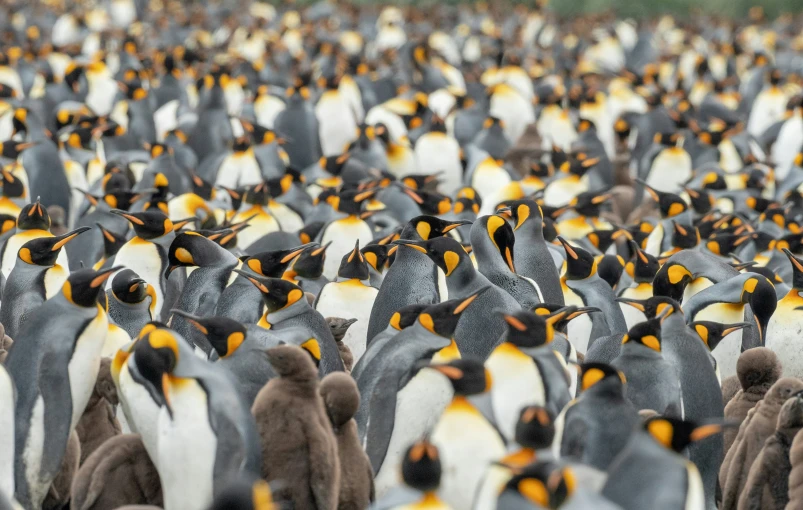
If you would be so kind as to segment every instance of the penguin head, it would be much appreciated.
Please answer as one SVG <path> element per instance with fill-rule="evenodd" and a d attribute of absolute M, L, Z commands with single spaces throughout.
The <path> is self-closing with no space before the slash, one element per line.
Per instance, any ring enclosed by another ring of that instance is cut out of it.
<path fill-rule="evenodd" d="M 543 221 L 543 213 L 541 208 L 533 199 L 523 199 L 504 202 L 502 208 L 497 210 L 498 214 L 511 218 L 514 224 L 513 229 L 515 231 L 522 227 L 526 222 L 530 221 L 529 225 L 536 225 L 540 228 Z"/>
<path fill-rule="evenodd" d="M 698 425 L 692 422 L 670 417 L 658 416 L 654 416 L 647 419 L 643 425 L 646 432 L 661 445 L 679 454 L 683 452 L 687 446 L 694 442 L 702 440 L 711 436 L 722 432 L 724 428 L 723 424 L 712 424 Z"/>
<path fill-rule="evenodd" d="M 214 200 L 216 195 L 216 189 L 212 183 L 203 179 L 197 175 L 193 174 L 191 176 L 192 188 L 192 192 L 200 197 L 204 200 Z"/>
<path fill-rule="evenodd" d="M 649 319 L 649 320 L 636 324 L 625 334 L 622 340 L 622 344 L 637 344 L 657 352 L 661 352 L 661 325 L 659 319 Z"/>
<path fill-rule="evenodd" d="M 291 174 L 287 174 L 281 177 L 269 179 L 265 181 L 269 197 L 274 199 L 280 197 L 288 192 L 291 188 L 293 184 L 293 177 Z"/>
<path fill-rule="evenodd" d="M 370 279 L 370 274 L 368 265 L 359 247 L 359 240 L 357 240 L 354 249 L 348 254 L 343 257 L 337 274 L 338 278 L 345 279 L 356 279 L 361 281 Z"/>
<path fill-rule="evenodd" d="M 326 257 L 326 251 L 333 241 L 331 241 L 322 246 L 314 245 L 304 249 L 296 259 L 292 266 L 292 271 L 299 276 L 312 279 L 320 277 L 322 275 L 324 264 Z"/>
<path fill-rule="evenodd" d="M 389 259 L 388 253 L 391 247 L 392 246 L 373 243 L 361 248 L 361 251 L 366 262 L 376 271 L 380 273 L 387 267 L 386 265 Z"/>
<path fill-rule="evenodd" d="M 683 313 L 677 301 L 667 297 L 657 295 L 644 300 L 640 300 L 628 298 L 617 298 L 616 301 L 633 307 L 642 312 L 648 320 L 658 317 L 664 319 L 674 313 L 678 312 Z"/>
<path fill-rule="evenodd" d="M 444 302 L 427 306 L 417 317 L 418 322 L 426 329 L 433 334 L 446 338 L 450 338 L 453 336 L 462 313 L 482 294 L 490 287 L 486 287 L 474 294 L 466 298 L 448 300 Z"/>
<path fill-rule="evenodd" d="M 592 255 L 587 251 L 581 248 L 572 246 L 562 237 L 558 236 L 557 238 L 563 246 L 566 253 L 566 278 L 569 280 L 581 280 L 592 276 L 597 273 L 597 263 Z"/>
<path fill-rule="evenodd" d="M 605 253 L 618 239 L 623 238 L 630 239 L 630 235 L 628 231 L 622 228 L 616 228 L 612 229 L 595 230 L 585 235 L 589 243 L 599 250 L 600 252 Z"/>
<path fill-rule="evenodd" d="M 283 279 L 277 278 L 257 276 L 252 273 L 248 273 L 238 270 L 234 270 L 253 284 L 262 294 L 262 298 L 268 312 L 271 313 L 281 310 L 301 301 L 306 299 L 303 291 L 298 285 Z"/>
<path fill-rule="evenodd" d="M 442 468 L 439 452 L 436 446 L 426 439 L 422 439 L 413 444 L 406 450 L 404 458 L 402 462 L 402 477 L 406 485 L 414 489 L 427 493 L 436 491 L 440 484 Z"/>
<path fill-rule="evenodd" d="M 451 237 L 436 237 L 425 241 L 418 241 L 402 240 L 394 241 L 395 244 L 411 248 L 426 255 L 439 267 L 443 270 L 447 277 L 451 276 L 455 270 L 462 264 L 472 264 L 468 254 L 460 243 Z"/>
<path fill-rule="evenodd" d="M 179 361 L 179 342 L 186 341 L 179 337 L 171 330 L 157 323 L 148 323 L 140 332 L 140 339 L 135 343 L 132 355 L 135 368 L 132 372 L 133 379 L 143 385 L 155 403 L 160 407 L 165 407 L 172 418 L 172 409 L 167 386 L 169 380 L 168 376 L 172 373 Z"/>
<path fill-rule="evenodd" d="M 268 361 L 280 377 L 293 380 L 306 381 L 317 380 L 318 370 L 308 352 L 304 348 L 293 345 L 281 345 L 265 350 Z"/>
<path fill-rule="evenodd" d="M 26 205 L 21 209 L 17 218 L 17 230 L 42 230 L 49 231 L 51 226 L 51 221 L 50 216 L 44 206 L 42 206 L 38 198 L 36 202 Z"/>
<path fill-rule="evenodd" d="M 580 159 L 574 156 L 572 156 L 560 164 L 559 169 L 560 172 L 565 175 L 570 175 L 578 177 L 582 177 L 600 161 L 600 157 Z"/>
<path fill-rule="evenodd" d="M 507 325 L 507 330 L 505 341 L 522 348 L 534 348 L 551 343 L 554 339 L 555 325 L 559 322 L 566 319 L 567 315 L 575 311 L 576 307 L 566 307 L 547 315 L 541 315 L 523 310 L 517 311 L 512 314 L 501 314 Z"/>
<path fill-rule="evenodd" d="M 515 442 L 522 447 L 536 450 L 540 450 L 549 448 L 553 441 L 555 433 L 554 415 L 548 408 L 535 405 L 523 407 L 520 411 L 519 418 L 515 430 Z"/>
<path fill-rule="evenodd" d="M 245 193 L 245 189 L 230 189 L 223 186 L 217 185 L 217 188 L 222 189 L 228 196 L 231 202 L 231 207 L 233 211 L 238 211 L 241 207 L 243 201 L 243 197 Z"/>
<path fill-rule="evenodd" d="M 351 420 L 358 410 L 360 401 L 360 394 L 355 380 L 348 374 L 344 372 L 332 372 L 321 380 L 319 391 L 324 402 L 329 418 L 336 430 Z"/>
<path fill-rule="evenodd" d="M 511 491 L 518 494 L 528 502 L 532 504 L 532 508 L 558 508 L 557 504 L 552 505 L 556 500 L 549 488 L 549 481 L 552 474 L 559 471 L 554 463 L 548 462 L 535 462 L 522 468 L 513 468 L 511 477 L 504 486 L 503 491 Z M 572 491 L 574 486 L 573 477 L 566 477 L 571 481 Z M 563 468 L 566 472 L 571 473 L 568 468 Z M 557 488 L 558 480 L 556 476 L 555 483 Z"/>
<path fill-rule="evenodd" d="M 90 269 L 82 269 L 71 273 L 62 288 L 62 293 L 69 302 L 77 306 L 87 308 L 96 306 L 98 294 L 103 291 L 106 280 L 115 272 L 121 269 L 121 267 L 114 267 L 97 271 Z"/>
<path fill-rule="evenodd" d="M 492 383 L 490 372 L 486 369 L 481 361 L 471 358 L 463 358 L 459 359 L 455 359 L 445 364 L 431 364 L 430 367 L 446 376 L 450 381 L 457 396 L 469 396 L 484 393 L 490 390 Z"/>
<path fill-rule="evenodd" d="M 89 227 L 81 227 L 73 231 L 60 236 L 48 237 L 39 237 L 26 242 L 19 250 L 18 257 L 24 262 L 31 265 L 42 266 L 54 266 L 60 253 L 61 248 L 84 232 L 92 229 Z"/>
<path fill-rule="evenodd" d="M 245 339 L 247 334 L 247 330 L 243 324 L 227 317 L 198 317 L 180 310 L 172 309 L 171 313 L 183 317 L 196 329 L 205 336 L 214 349 L 218 356 L 222 359 L 229 357 L 241 346 Z"/>
<path fill-rule="evenodd" d="M 16 224 L 16 218 L 9 214 L 0 214 L 0 234 L 8 232 L 15 228 Z"/>
<path fill-rule="evenodd" d="M 803 260 L 795 255 L 787 248 L 782 248 L 782 250 L 785 254 L 789 260 L 792 266 L 793 274 L 792 282 L 794 290 L 803 290 Z"/>
<path fill-rule="evenodd" d="M 374 196 L 377 191 L 372 189 L 367 191 L 353 190 L 345 190 L 335 195 L 328 196 L 326 200 L 335 210 L 354 217 L 360 213 L 361 203 L 365 200 Z"/>
<path fill-rule="evenodd" d="M 131 224 L 137 237 L 146 240 L 152 240 L 163 236 L 173 231 L 174 227 L 173 223 L 163 212 L 156 210 L 150 210 L 142 212 L 128 212 L 116 209 L 110 211 L 128 220 Z"/>
<path fill-rule="evenodd" d="M 645 189 L 658 204 L 662 219 L 663 218 L 671 218 L 679 215 L 687 210 L 688 206 L 684 200 L 679 195 L 672 193 L 659 191 L 653 188 L 643 181 L 639 179 L 636 181 L 643 185 Z"/>
<path fill-rule="evenodd" d="M 309 243 L 292 249 L 263 252 L 252 255 L 244 260 L 244 264 L 252 271 L 258 275 L 274 278 L 280 278 L 287 268 L 296 258 L 309 249 L 318 248 L 317 243 Z M 325 250 L 323 246 L 324 252 L 320 252 L 317 256 L 323 257 Z"/>
<path fill-rule="evenodd" d="M 632 272 L 629 273 L 637 283 L 647 282 L 651 284 L 660 266 L 658 259 L 643 250 L 636 242 L 631 240 L 630 243 L 634 256 L 632 261 L 628 263 L 628 268 L 632 263 Z"/>
<path fill-rule="evenodd" d="M 433 174 L 411 174 L 406 176 L 401 179 L 402 184 L 415 191 L 424 190 L 434 191 L 439 182 L 439 173 Z"/>
<path fill-rule="evenodd" d="M 226 484 L 223 488 L 215 497 L 208 510 L 277 510 L 281 506 L 275 502 L 270 485 L 265 481 L 261 479 L 255 479 L 254 481 L 238 480 Z"/>
<path fill-rule="evenodd" d="M 744 323 L 724 324 L 709 321 L 696 321 L 688 324 L 700 337 L 707 346 L 709 350 L 713 351 L 722 340 L 728 335 L 732 333 L 743 329 L 752 327 L 752 323 L 742 322 Z"/>
<path fill-rule="evenodd" d="M 155 293 L 152 286 L 148 285 L 146 281 L 142 279 L 133 271 L 129 269 L 124 269 L 116 274 L 112 281 L 112 293 L 119 301 L 129 304 L 134 304 L 141 303 L 150 294 L 155 301 Z"/>
<path fill-rule="evenodd" d="M 220 250 L 215 242 L 194 231 L 179 232 L 173 240 L 168 250 L 168 265 L 164 276 L 168 278 L 172 271 L 179 267 L 190 267 L 197 266 L 201 267 L 214 262 L 219 259 Z"/>
<path fill-rule="evenodd" d="M 9 198 L 26 198 L 26 191 L 25 186 L 21 179 L 15 177 L 10 170 L 11 166 L 8 166 L 0 172 L 0 176 L 2 176 L 2 196 Z"/>
<path fill-rule="evenodd" d="M 317 237 L 319 233 L 323 228 L 325 226 L 325 222 L 311 222 L 307 224 L 298 232 L 299 238 L 303 244 L 307 244 Z"/>
<path fill-rule="evenodd" d="M 705 189 L 700 189 L 684 188 L 690 199 L 691 205 L 694 211 L 699 214 L 705 214 L 709 212 L 713 209 L 715 202 L 714 196 Z"/>
<path fill-rule="evenodd" d="M 672 246 L 683 249 L 692 249 L 700 243 L 700 233 L 696 226 L 684 225 L 672 220 L 673 229 L 672 234 Z"/>
<path fill-rule="evenodd" d="M 389 322 L 390 326 L 399 331 L 400 331 L 414 324 L 423 311 L 431 305 L 427 304 L 421 304 L 417 303 L 415 304 L 408 305 L 401 308 L 393 314 Z"/>
<path fill-rule="evenodd" d="M 624 374 L 608 364 L 600 363 L 585 363 L 580 366 L 580 372 L 581 388 L 584 392 L 597 385 L 604 386 L 608 386 L 617 388 L 621 388 L 626 382 Z"/>
<path fill-rule="evenodd" d="M 470 225 L 472 222 L 464 220 L 450 221 L 441 219 L 437 217 L 428 215 L 421 215 L 411 219 L 404 228 L 401 233 L 402 239 L 410 239 L 416 241 L 426 241 L 443 236 L 462 225 Z"/>
<path fill-rule="evenodd" d="M 664 263 L 656 274 L 653 284 L 653 292 L 655 296 L 665 296 L 673 300 L 678 301 L 682 300 L 684 291 L 687 284 L 693 280 L 694 276 L 690 270 L 681 263 L 670 258 Z"/>
<path fill-rule="evenodd" d="M 714 233 L 709 238 L 705 245 L 708 250 L 716 255 L 726 257 L 752 238 L 752 235 Z"/>
<path fill-rule="evenodd" d="M 14 160 L 16 160 L 23 151 L 28 148 L 33 147 L 36 143 L 26 142 L 18 142 L 7 140 L 7 141 L 0 143 L 0 156 Z"/>
<path fill-rule="evenodd" d="M 597 271 L 599 275 L 611 288 L 615 290 L 626 264 L 624 260 L 621 256 L 617 255 L 604 254 L 595 257 L 597 265 Z"/>
<path fill-rule="evenodd" d="M 104 244 L 104 255 L 107 259 L 115 255 L 126 242 L 126 238 L 107 229 L 98 223 L 96 225 L 99 229 L 102 235 Z"/>
<path fill-rule="evenodd" d="M 498 252 L 504 263 L 512 273 L 516 273 L 513 253 L 515 241 L 513 229 L 503 217 L 498 215 L 491 215 L 480 218 L 475 222 L 471 229 L 482 229 Z"/>
<path fill-rule="evenodd" d="M 532 312 L 537 315 L 547 317 L 554 315 L 557 319 L 553 324 L 555 331 L 565 333 L 569 322 L 574 319 L 582 315 L 600 312 L 600 309 L 595 307 L 585 307 L 565 306 L 562 304 L 539 303 L 533 307 Z"/>
<path fill-rule="evenodd" d="M 447 196 L 436 191 L 420 190 L 413 190 L 403 185 L 403 191 L 417 203 L 421 211 L 426 215 L 440 215 L 448 213 L 452 208 L 452 200 Z"/>
<path fill-rule="evenodd" d="M 245 188 L 242 199 L 243 203 L 254 205 L 267 206 L 271 198 L 270 191 L 265 181 Z"/>

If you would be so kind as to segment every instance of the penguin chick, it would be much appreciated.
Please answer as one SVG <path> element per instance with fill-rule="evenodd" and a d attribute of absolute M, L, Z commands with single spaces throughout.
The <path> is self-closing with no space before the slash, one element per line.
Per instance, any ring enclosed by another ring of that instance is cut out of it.
<path fill-rule="evenodd" d="M 738 506 L 738 510 L 759 510 L 767 508 L 784 508 L 789 500 L 789 478 L 792 467 L 790 460 L 790 452 L 793 440 L 803 426 L 803 394 L 797 393 L 786 401 L 780 411 L 774 435 L 769 437 L 752 465 L 750 469 L 745 487 L 740 496 Z"/>
<path fill-rule="evenodd" d="M 81 464 L 99 447 L 108 439 L 121 433 L 121 427 L 115 416 L 115 408 L 119 402 L 116 389 L 111 373 L 111 366 L 112 360 L 108 358 L 102 358 L 98 375 L 93 391 L 86 408 L 76 427 L 76 431 L 81 443 Z"/>
<path fill-rule="evenodd" d="M 283 480 L 286 485 L 277 493 L 292 500 L 297 507 L 313 510 L 334 510 L 337 506 L 340 483 L 340 468 L 337 449 L 337 441 L 318 390 L 317 369 L 307 353 L 299 347 L 285 345 L 269 349 L 266 354 L 271 365 L 280 377 L 272 379 L 259 393 L 251 411 L 256 419 L 258 432 L 262 440 L 262 475 L 268 481 Z"/>
<path fill-rule="evenodd" d="M 123 434 L 111 438 L 106 441 L 85 460 L 75 477 L 72 486 L 72 494 L 71 509 L 76 510 L 97 510 L 115 508 L 125 505 L 153 505 L 161 507 L 163 503 L 161 484 L 158 473 L 149 456 L 138 434 Z"/>
<path fill-rule="evenodd" d="M 723 400 L 723 405 L 727 406 L 742 388 L 738 378 L 735 374 L 722 380 L 721 385 L 722 394 Z"/>
<path fill-rule="evenodd" d="M 791 509 L 800 508 L 803 503 L 803 434 L 796 434 L 792 442 L 789 457 L 791 467 L 791 471 L 788 478 L 789 492 L 789 502 L 786 508 Z"/>
<path fill-rule="evenodd" d="M 338 454 L 341 468 L 338 510 L 364 510 L 374 499 L 373 471 L 369 460 L 359 441 L 356 423 L 353 418 L 359 407 L 360 396 L 355 380 L 345 373 L 335 372 L 328 375 L 321 381 L 319 390 L 334 430 L 338 448 Z"/>
<path fill-rule="evenodd" d="M 346 319 L 334 317 L 327 317 L 325 318 L 332 332 L 334 338 L 337 343 L 338 350 L 346 371 L 350 373 L 354 364 L 354 358 L 352 353 L 348 346 L 343 343 L 343 339 L 349 327 L 357 321 L 357 319 Z"/>
<path fill-rule="evenodd" d="M 69 501 L 71 493 L 70 488 L 79 468 L 81 457 L 81 443 L 75 431 L 73 431 L 70 435 L 62 462 L 60 470 L 54 479 L 49 489 L 42 506 L 42 510 L 55 510 L 63 508 Z"/>
<path fill-rule="evenodd" d="M 757 458 L 764 443 L 774 432 L 776 428 L 778 415 L 783 404 L 793 395 L 803 390 L 803 381 L 792 378 L 781 378 L 770 389 L 766 395 L 749 414 L 747 418 L 742 424 L 736 437 L 721 466 L 719 478 L 722 489 L 722 510 L 736 510 L 739 497 L 745 486 L 752 463 Z"/>
<path fill-rule="evenodd" d="M 782 365 L 774 352 L 764 347 L 758 347 L 746 351 L 740 355 L 737 365 L 737 377 L 741 388 L 725 408 L 724 416 L 730 422 L 741 424 L 746 418 L 748 414 L 765 396 L 772 386 L 782 376 Z M 724 450 L 727 454 L 734 441 L 738 432 L 738 428 L 726 430 L 723 435 L 724 443 Z"/>

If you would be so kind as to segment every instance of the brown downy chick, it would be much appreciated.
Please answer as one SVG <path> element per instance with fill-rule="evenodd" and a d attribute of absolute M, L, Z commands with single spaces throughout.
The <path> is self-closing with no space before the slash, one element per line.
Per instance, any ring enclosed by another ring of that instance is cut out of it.
<path fill-rule="evenodd" d="M 327 317 L 325 320 L 329 326 L 335 340 L 346 371 L 350 373 L 354 364 L 353 354 L 347 345 L 343 344 L 343 339 L 348 331 L 349 327 L 355 323 L 357 319 L 346 319 L 335 317 Z"/>
<path fill-rule="evenodd" d="M 121 433 L 121 427 L 115 416 L 115 408 L 119 401 L 110 368 L 112 360 L 108 358 L 102 358 L 96 383 L 85 410 L 75 429 L 81 443 L 81 464 L 99 447 L 108 439 Z"/>

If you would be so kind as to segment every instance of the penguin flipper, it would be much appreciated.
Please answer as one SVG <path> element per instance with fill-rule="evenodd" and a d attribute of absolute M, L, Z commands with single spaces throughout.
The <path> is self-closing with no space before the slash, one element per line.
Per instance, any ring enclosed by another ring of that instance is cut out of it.
<path fill-rule="evenodd" d="M 579 417 L 575 417 L 575 419 L 568 419 L 564 428 L 560 448 L 560 457 L 565 457 L 579 461 L 583 459 L 585 448 L 588 438 L 589 426 L 583 418 Z"/>
<path fill-rule="evenodd" d="M 375 473 L 379 473 L 387 452 L 395 423 L 395 412 L 398 389 L 399 373 L 397 368 L 392 375 L 376 386 L 370 398 L 369 415 L 369 424 L 366 439 L 365 449 Z"/>
<path fill-rule="evenodd" d="M 44 480 L 53 480 L 60 470 L 63 458 L 70 435 L 71 427 L 73 402 L 69 382 L 68 364 L 58 353 L 50 352 L 43 356 L 41 367 L 40 390 L 44 405 L 44 421 L 47 425 L 44 431 L 43 457 L 40 468 L 40 478 Z"/>

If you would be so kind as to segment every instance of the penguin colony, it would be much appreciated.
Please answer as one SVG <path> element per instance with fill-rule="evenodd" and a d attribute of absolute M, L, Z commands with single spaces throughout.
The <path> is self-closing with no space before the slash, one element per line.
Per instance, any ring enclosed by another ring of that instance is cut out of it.
<path fill-rule="evenodd" d="M 484 5 L 411 9 L 346 6 L 325 1 L 302 8 L 255 2 L 101 1 L 53 1 L 0 4 L 0 509 L 330 510 L 403 509 L 728 510 L 803 509 L 803 204 L 803 38 L 800 18 L 766 19 L 758 7 L 743 21 L 618 20 L 605 16 L 560 20 L 543 4 L 508 9 Z"/>

